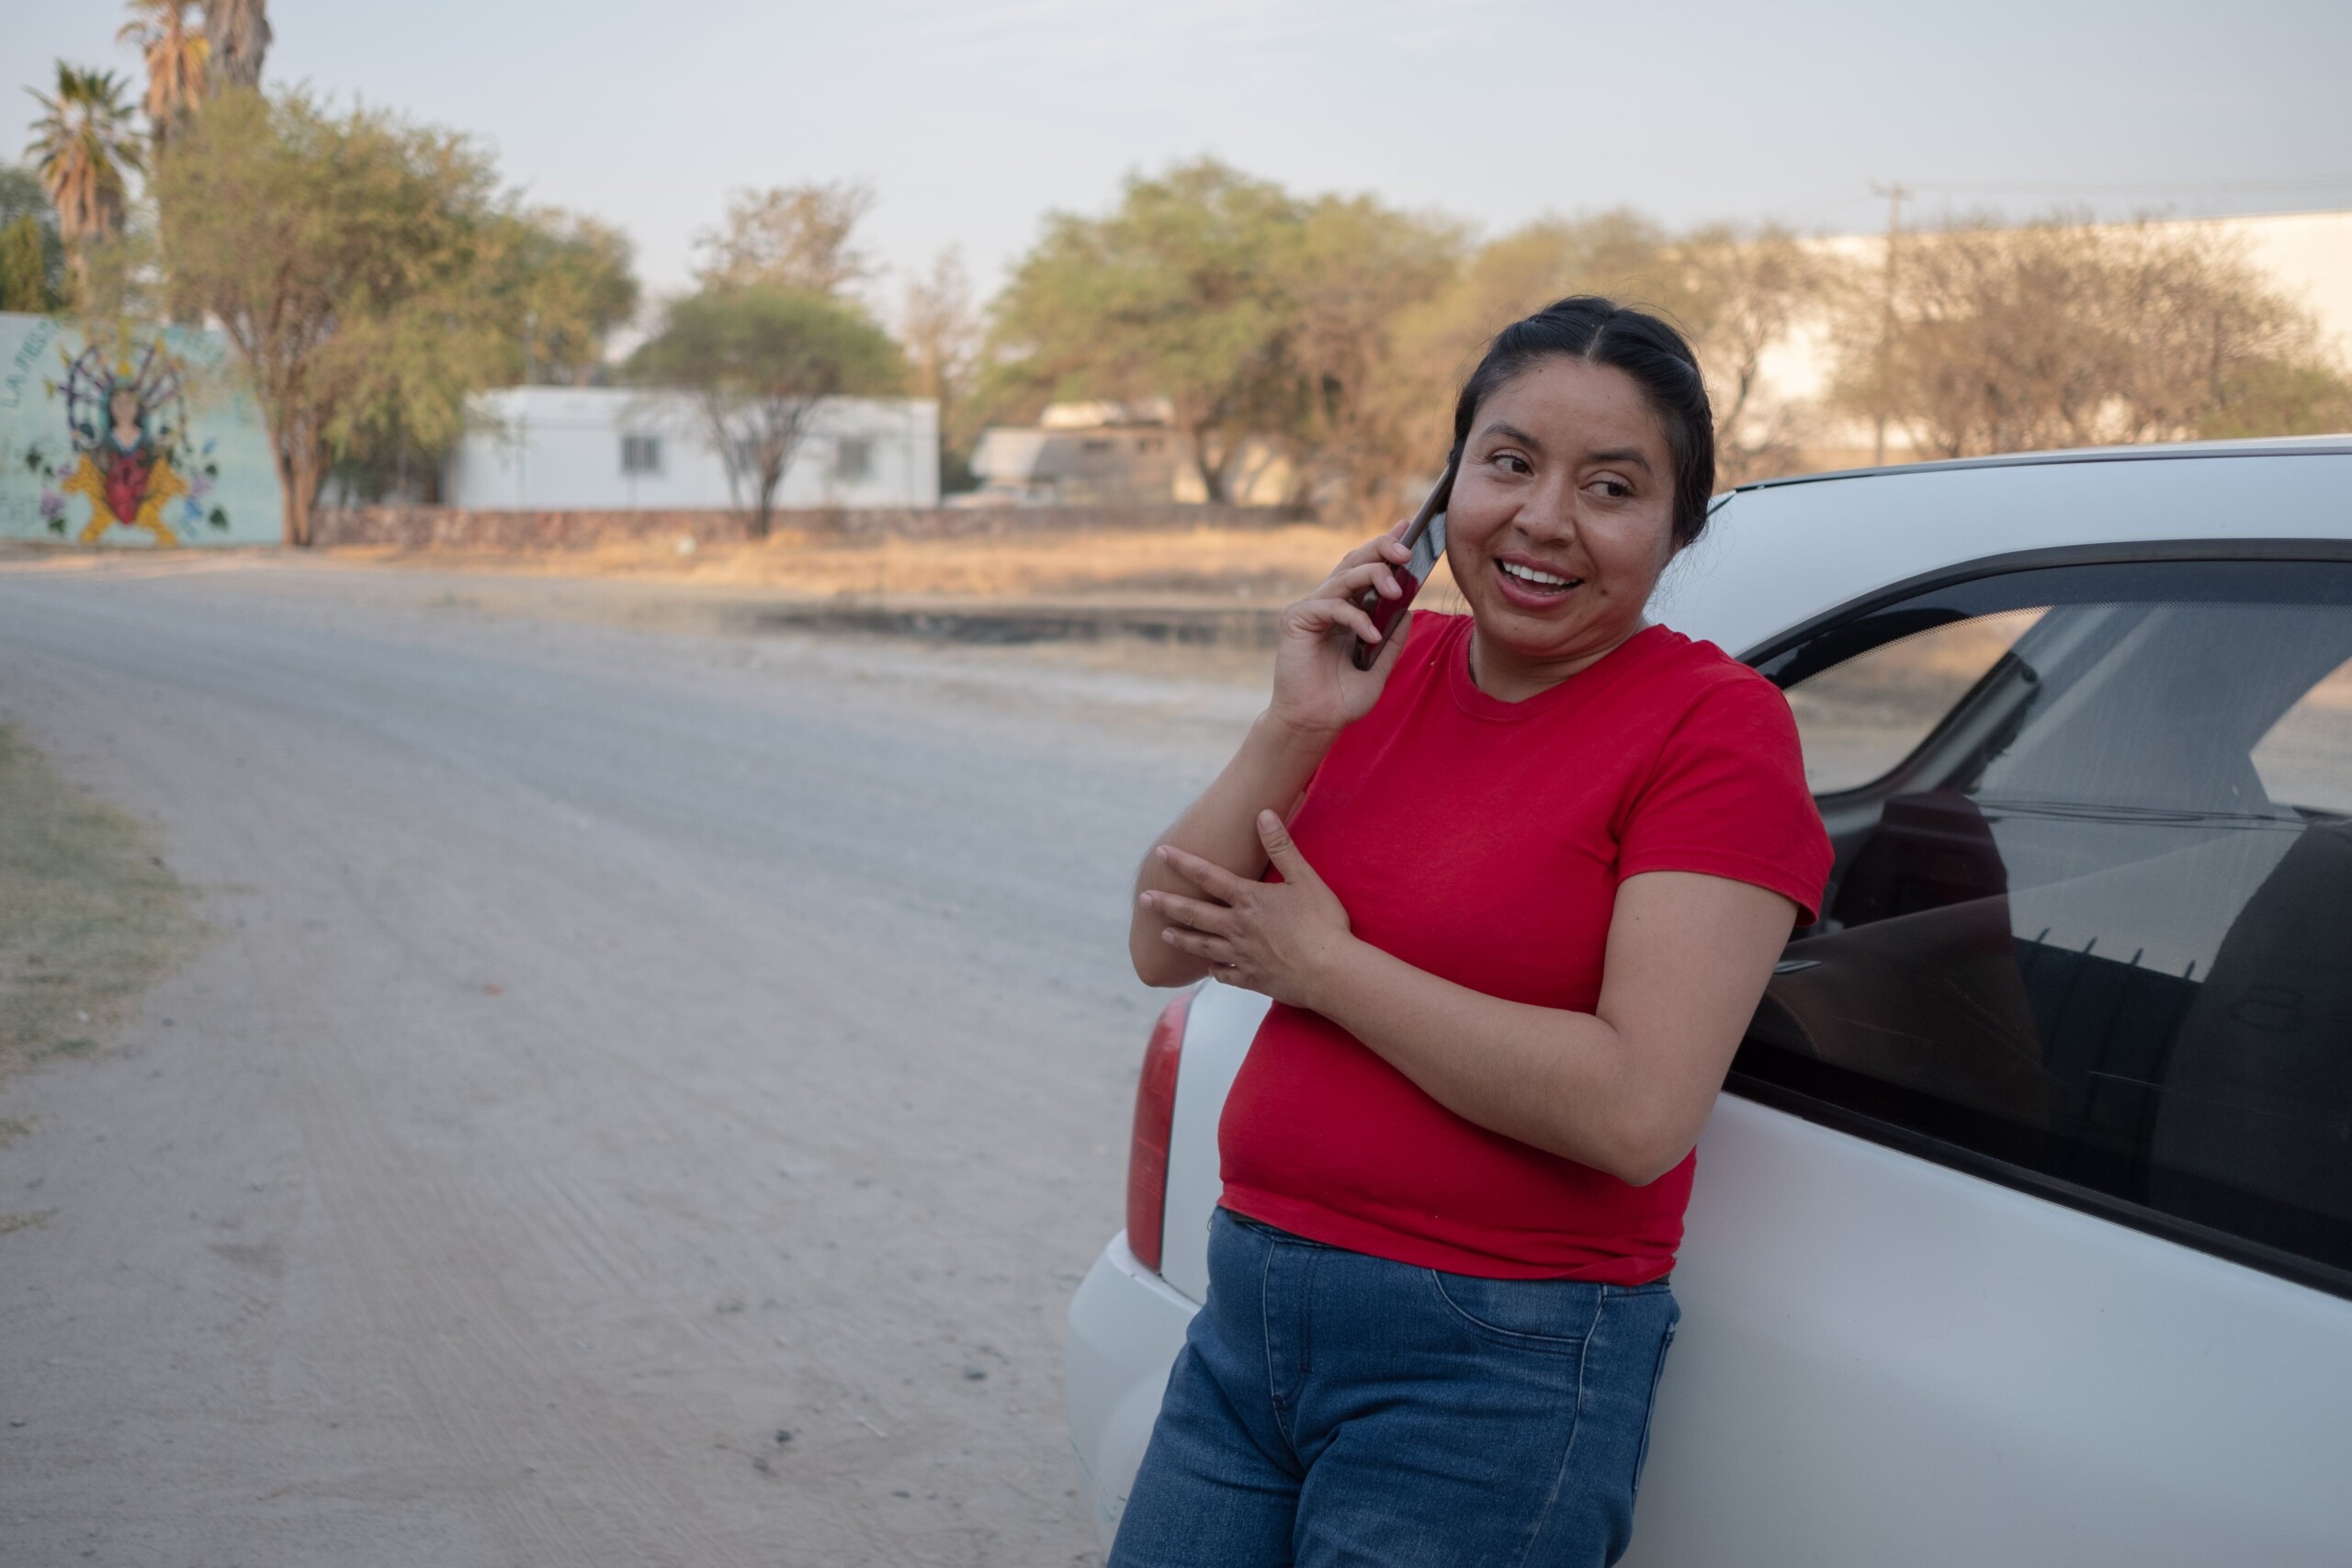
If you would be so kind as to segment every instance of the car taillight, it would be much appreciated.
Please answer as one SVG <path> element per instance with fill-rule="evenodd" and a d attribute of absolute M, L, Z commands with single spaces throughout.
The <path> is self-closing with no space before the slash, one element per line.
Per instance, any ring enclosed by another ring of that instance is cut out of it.
<path fill-rule="evenodd" d="M 1181 1055 L 1192 991 L 1177 996 L 1160 1013 L 1148 1042 L 1137 1088 L 1127 1176 L 1126 1230 L 1128 1248 L 1137 1260 L 1156 1273 L 1160 1268 L 1169 1153 Z"/>

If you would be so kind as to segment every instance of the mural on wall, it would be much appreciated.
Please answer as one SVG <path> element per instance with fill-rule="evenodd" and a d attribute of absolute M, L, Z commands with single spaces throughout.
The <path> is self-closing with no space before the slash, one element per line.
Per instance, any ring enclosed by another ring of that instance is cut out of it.
<path fill-rule="evenodd" d="M 228 356 L 217 334 L 172 327 L 119 342 L 85 342 L 71 324 L 46 316 L 0 316 L 0 536 L 82 543 L 136 543 L 162 547 L 214 543 L 267 543 L 279 537 L 280 518 L 275 469 L 257 412 L 227 373 Z"/>

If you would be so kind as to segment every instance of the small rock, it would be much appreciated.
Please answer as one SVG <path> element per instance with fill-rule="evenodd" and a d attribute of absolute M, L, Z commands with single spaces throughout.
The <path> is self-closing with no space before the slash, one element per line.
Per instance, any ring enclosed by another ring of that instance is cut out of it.
<path fill-rule="evenodd" d="M 910 1491 L 902 1489 L 894 1489 L 891 1495 L 895 1497 L 904 1499 L 910 1499 L 912 1495 Z"/>
<path fill-rule="evenodd" d="M 969 1381 L 981 1381 L 987 1379 L 988 1373 L 985 1369 L 974 1364 L 966 1364 L 962 1369 L 963 1376 Z"/>
<path fill-rule="evenodd" d="M 773 1467 L 765 1456 L 755 1456 L 752 1460 L 752 1466 L 758 1472 L 763 1474 L 774 1474 Z"/>
<path fill-rule="evenodd" d="M 776 1444 L 783 1445 L 787 1443 L 793 1438 L 790 1429 L 779 1428 L 775 1431 L 774 1439 Z"/>
<path fill-rule="evenodd" d="M 11 1418 L 8 1423 L 9 1427 L 13 1428 L 21 1428 L 27 1425 L 27 1421 L 22 1418 Z"/>

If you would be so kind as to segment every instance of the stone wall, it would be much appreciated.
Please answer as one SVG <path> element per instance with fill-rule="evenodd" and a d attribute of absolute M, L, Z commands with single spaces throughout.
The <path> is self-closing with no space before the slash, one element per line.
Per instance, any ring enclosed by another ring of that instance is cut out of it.
<path fill-rule="evenodd" d="M 666 542 L 690 536 L 698 544 L 742 542 L 749 533 L 746 514 L 729 510 L 652 511 L 505 511 L 411 505 L 323 509 L 316 515 L 315 531 L 318 545 L 484 551 L 556 551 L 643 541 Z M 1200 527 L 1264 529 L 1300 520 L 1280 508 L 1166 504 L 1121 507 L 1052 506 L 778 511 L 773 519 L 775 533 L 852 542 L 873 540 L 1013 537 L 1075 533 L 1188 530 Z"/>

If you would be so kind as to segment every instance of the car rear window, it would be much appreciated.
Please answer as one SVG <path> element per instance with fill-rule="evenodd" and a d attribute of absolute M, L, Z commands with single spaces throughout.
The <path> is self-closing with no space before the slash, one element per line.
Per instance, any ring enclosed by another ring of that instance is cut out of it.
<path fill-rule="evenodd" d="M 1735 1068 L 1734 1086 L 2328 1288 L 2352 1293 L 2352 564 L 2177 559 L 2001 573 L 1864 609 L 1779 650 L 1759 666 L 1788 690 L 1838 860 L 1823 919 L 1791 942 Z"/>

